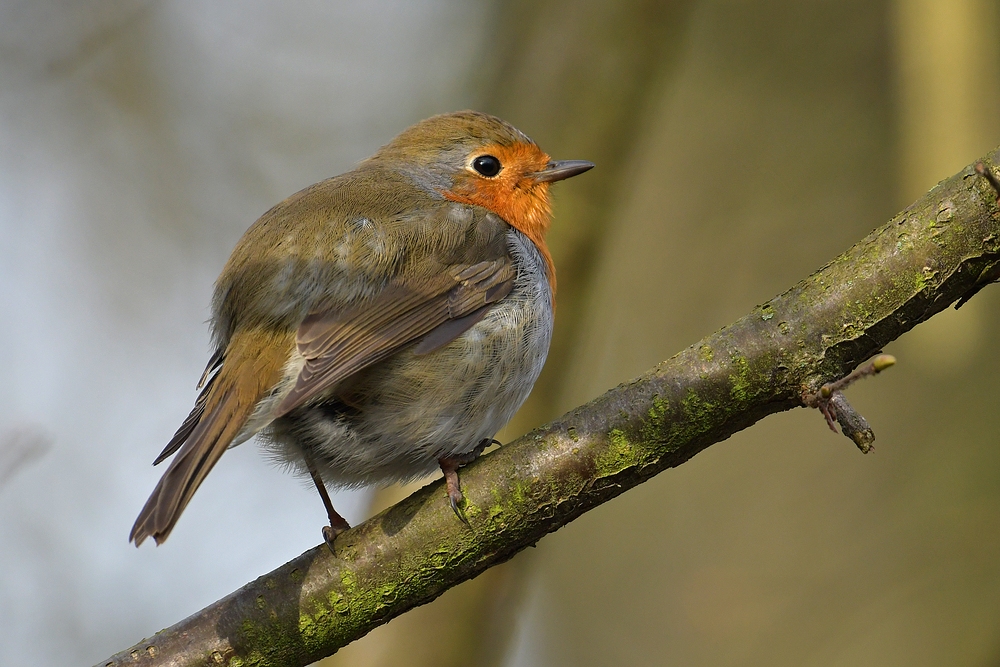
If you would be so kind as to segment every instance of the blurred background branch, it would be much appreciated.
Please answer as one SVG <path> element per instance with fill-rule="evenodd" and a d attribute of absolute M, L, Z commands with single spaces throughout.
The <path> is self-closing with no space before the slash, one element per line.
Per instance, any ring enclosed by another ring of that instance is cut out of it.
<path fill-rule="evenodd" d="M 305 665 L 328 655 L 381 624 L 504 561 L 583 514 L 767 416 L 803 404 L 804 396 L 843 376 L 888 343 L 958 301 L 965 301 L 994 281 L 1000 261 L 1000 212 L 994 179 L 980 175 L 1000 163 L 1000 148 L 981 164 L 968 166 L 799 284 L 633 380 L 463 468 L 466 525 L 451 514 L 440 479 L 339 537 L 333 554 L 323 544 L 172 627 L 100 664 L 105 665 L 208 665 L 222 662 L 280 667 Z"/>
<path fill-rule="evenodd" d="M 0 434 L 0 490 L 22 469 L 43 456 L 51 449 L 51 441 L 38 426 L 22 426 Z"/>

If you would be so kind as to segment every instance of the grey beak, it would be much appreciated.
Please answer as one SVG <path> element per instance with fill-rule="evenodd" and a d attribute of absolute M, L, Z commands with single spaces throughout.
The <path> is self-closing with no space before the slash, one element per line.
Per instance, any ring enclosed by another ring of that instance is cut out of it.
<path fill-rule="evenodd" d="M 566 179 L 592 169 L 595 165 L 589 161 L 577 160 L 565 160 L 561 161 L 550 161 L 543 170 L 535 173 L 534 178 L 536 182 L 550 183 Z"/>

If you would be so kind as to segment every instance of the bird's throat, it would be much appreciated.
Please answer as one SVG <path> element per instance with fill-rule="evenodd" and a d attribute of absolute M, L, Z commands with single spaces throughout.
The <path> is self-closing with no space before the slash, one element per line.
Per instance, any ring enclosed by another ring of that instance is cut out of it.
<path fill-rule="evenodd" d="M 545 240 L 551 221 L 551 211 L 549 200 L 547 184 L 532 184 L 534 187 L 515 188 L 507 190 L 480 187 L 468 192 L 462 192 L 454 190 L 441 192 L 445 198 L 455 202 L 480 206 L 494 212 L 513 227 L 522 233 L 534 244 L 545 261 L 547 277 L 551 288 L 554 302 L 556 286 L 555 268 L 552 257 Z"/>

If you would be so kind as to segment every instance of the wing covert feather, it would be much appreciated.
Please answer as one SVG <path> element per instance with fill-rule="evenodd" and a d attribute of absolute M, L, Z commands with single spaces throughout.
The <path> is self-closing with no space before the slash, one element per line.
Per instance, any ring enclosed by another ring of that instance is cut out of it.
<path fill-rule="evenodd" d="M 342 310 L 316 310 L 308 315 L 299 328 L 296 339 L 298 351 L 306 360 L 292 389 L 275 410 L 274 417 L 279 417 L 308 402 L 352 374 L 384 359 L 403 347 L 431 335 L 433 347 L 417 350 L 425 354 L 453 340 L 485 315 L 488 306 L 504 298 L 513 287 L 516 272 L 510 259 L 504 257 L 469 265 L 452 266 L 449 271 L 418 282 L 411 280 L 409 284 L 391 283 L 377 296 L 356 307 Z M 441 336 L 432 336 L 438 327 L 447 327 Z"/>

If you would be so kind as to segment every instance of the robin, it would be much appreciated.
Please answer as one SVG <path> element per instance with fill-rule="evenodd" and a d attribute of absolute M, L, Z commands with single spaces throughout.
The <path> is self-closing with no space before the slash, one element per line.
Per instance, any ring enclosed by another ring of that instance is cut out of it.
<path fill-rule="evenodd" d="M 476 458 L 527 397 L 545 362 L 553 325 L 555 270 L 545 239 L 550 223 L 549 185 L 593 168 L 589 161 L 552 161 L 531 139 L 506 122 L 484 113 L 466 111 L 435 116 L 413 125 L 350 172 L 319 182 L 289 197 L 259 218 L 238 242 L 214 288 L 211 324 L 215 351 L 202 376 L 194 408 L 153 464 L 176 454 L 135 521 L 129 538 L 138 546 L 148 537 L 162 544 L 202 481 L 226 450 L 259 433 L 268 447 L 315 482 L 331 522 L 322 531 L 328 544 L 349 526 L 331 504 L 325 484 L 346 487 L 409 481 L 441 468 L 452 508 L 462 518 L 458 468 Z"/>

